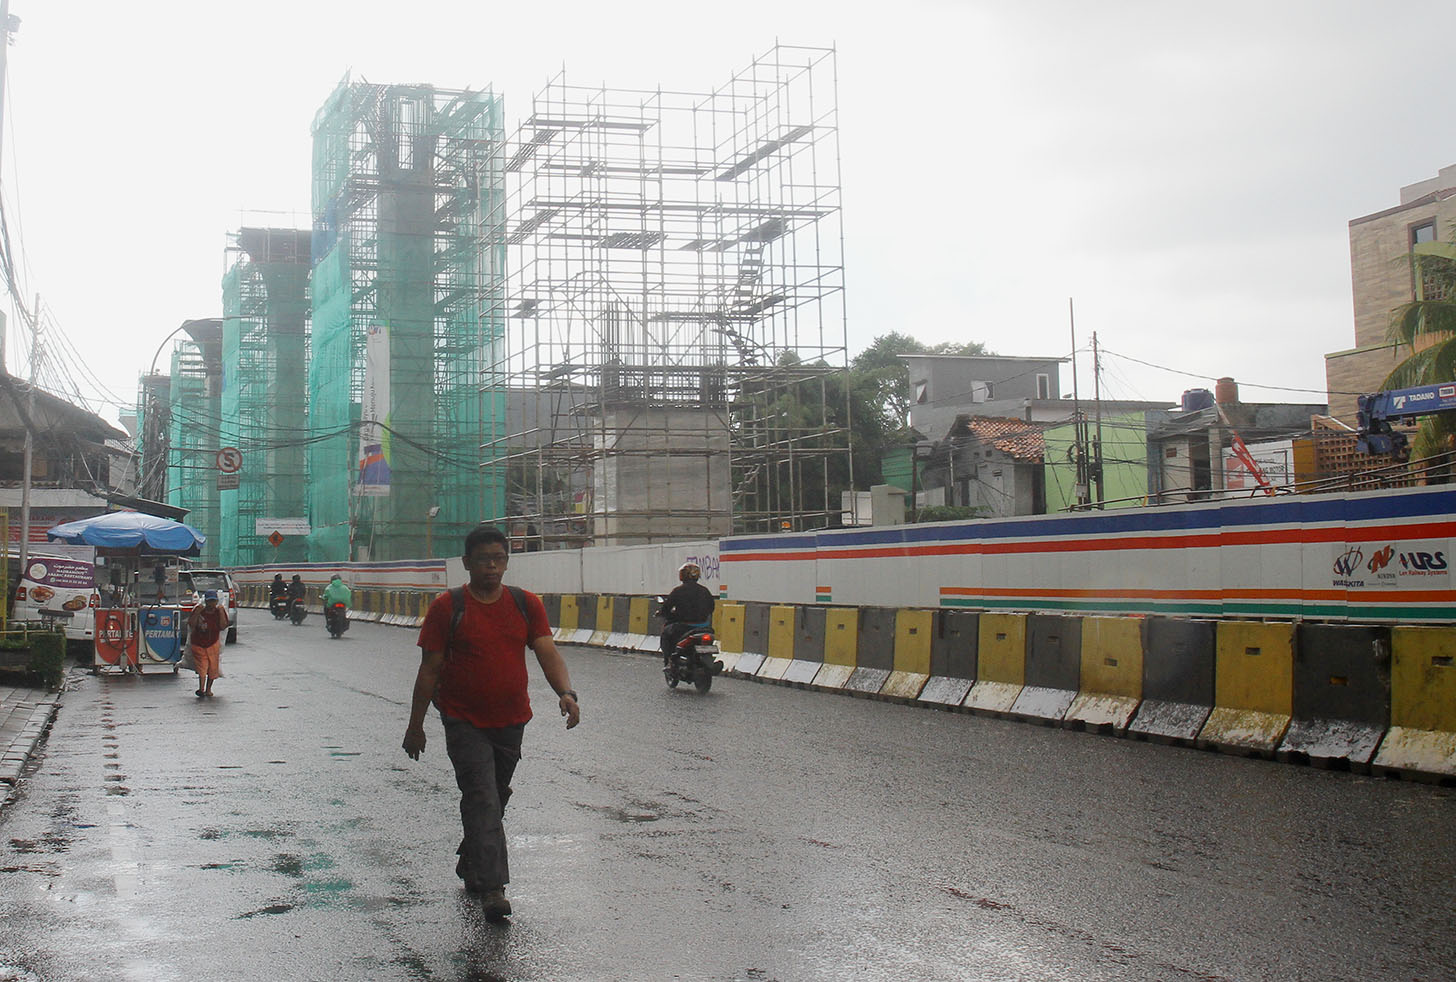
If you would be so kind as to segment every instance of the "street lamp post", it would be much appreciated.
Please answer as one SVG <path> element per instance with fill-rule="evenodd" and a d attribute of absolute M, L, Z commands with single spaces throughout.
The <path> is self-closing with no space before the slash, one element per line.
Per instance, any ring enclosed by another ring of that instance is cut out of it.
<path fill-rule="evenodd" d="M 438 516 L 440 510 L 440 506 L 436 505 L 429 508 L 426 514 L 426 558 L 433 559 L 432 540 L 432 527 L 433 519 Z"/>

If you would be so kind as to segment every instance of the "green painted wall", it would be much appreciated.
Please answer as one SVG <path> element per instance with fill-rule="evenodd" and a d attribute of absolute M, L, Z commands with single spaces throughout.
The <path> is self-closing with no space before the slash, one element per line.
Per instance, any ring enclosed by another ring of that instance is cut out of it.
<path fill-rule="evenodd" d="M 1143 505 L 1147 492 L 1147 448 L 1145 415 L 1141 412 L 1102 418 L 1102 441 L 1104 469 L 1104 498 L 1109 508 L 1136 507 Z M 1069 454 L 1074 438 L 1074 426 L 1069 424 L 1045 431 L 1045 466 L 1046 504 L 1048 513 L 1066 510 L 1075 504 L 1075 464 Z M 1096 425 L 1089 421 L 1089 435 L 1095 435 Z"/>

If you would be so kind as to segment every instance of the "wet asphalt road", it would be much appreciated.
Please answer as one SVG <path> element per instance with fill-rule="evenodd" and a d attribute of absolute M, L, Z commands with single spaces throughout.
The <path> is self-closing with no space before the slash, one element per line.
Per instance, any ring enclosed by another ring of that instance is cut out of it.
<path fill-rule="evenodd" d="M 195 676 L 85 677 L 66 700 L 37 764 L 0 816 L 0 979 L 90 980 L 339 979 L 659 980 L 1022 979 L 1447 979 L 1456 977 L 1456 792 L 722 678 L 707 697 L 666 689 L 652 659 L 567 649 L 584 724 L 568 733 L 533 662 L 533 721 L 508 815 L 516 914 L 509 927 L 487 924 L 453 875 L 458 803 L 437 718 L 418 764 L 399 749 L 417 656 L 411 631 L 356 623 L 343 641 L 329 642 L 316 615 L 298 629 L 250 611 L 211 702 L 194 698 Z"/>

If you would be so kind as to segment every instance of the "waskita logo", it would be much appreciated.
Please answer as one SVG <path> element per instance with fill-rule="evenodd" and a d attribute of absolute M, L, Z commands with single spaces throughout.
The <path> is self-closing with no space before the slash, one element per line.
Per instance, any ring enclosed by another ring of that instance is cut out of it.
<path fill-rule="evenodd" d="M 1351 548 L 1335 560 L 1332 567 L 1334 573 L 1343 578 L 1347 578 L 1361 565 L 1364 558 L 1363 552 L 1358 548 Z"/>
<path fill-rule="evenodd" d="M 1449 567 L 1443 551 L 1429 552 L 1419 551 L 1399 554 L 1399 561 L 1404 571 L 1415 573 L 1438 573 L 1446 571 Z"/>
<path fill-rule="evenodd" d="M 1389 564 L 1396 554 L 1392 544 L 1383 548 L 1372 555 L 1366 567 L 1371 574 L 1377 574 Z"/>

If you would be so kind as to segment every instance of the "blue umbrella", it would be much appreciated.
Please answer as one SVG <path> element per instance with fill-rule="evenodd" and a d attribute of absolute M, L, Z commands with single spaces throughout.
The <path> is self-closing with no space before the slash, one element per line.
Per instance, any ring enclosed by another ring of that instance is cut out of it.
<path fill-rule="evenodd" d="M 148 552 L 189 556 L 198 555 L 207 538 L 186 524 L 159 517 L 131 511 L 116 511 L 55 526 L 47 530 L 48 540 L 116 549 L 133 549 L 145 547 Z"/>

